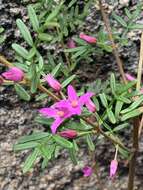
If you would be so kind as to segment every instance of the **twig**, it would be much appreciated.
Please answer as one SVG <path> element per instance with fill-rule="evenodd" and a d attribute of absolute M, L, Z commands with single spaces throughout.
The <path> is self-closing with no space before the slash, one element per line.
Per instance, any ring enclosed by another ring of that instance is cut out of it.
<path fill-rule="evenodd" d="M 123 67 L 123 64 L 119 54 L 118 51 L 117 47 L 114 41 L 113 35 L 112 34 L 112 30 L 110 24 L 110 22 L 107 15 L 104 10 L 102 3 L 102 0 L 98 0 L 99 2 L 99 4 L 100 8 L 104 23 L 105 23 L 106 28 L 108 32 L 109 38 L 112 44 L 113 49 L 113 53 L 115 57 L 118 67 L 120 73 L 124 83 L 126 84 L 127 83 Z"/>
<path fill-rule="evenodd" d="M 139 132 L 141 133 L 139 128 L 141 124 L 141 128 L 142 127 L 141 123 L 143 122 L 140 122 L 139 117 L 138 117 L 134 119 L 133 132 L 133 151 L 134 149 L 133 155 L 130 162 L 129 171 L 128 189 L 129 190 L 133 190 L 134 186 L 134 180 L 135 172 L 136 160 L 138 152 L 139 142 Z M 142 32 L 141 40 L 140 57 L 138 68 L 137 83 L 136 90 L 140 90 L 141 79 L 143 63 L 143 34 Z"/>

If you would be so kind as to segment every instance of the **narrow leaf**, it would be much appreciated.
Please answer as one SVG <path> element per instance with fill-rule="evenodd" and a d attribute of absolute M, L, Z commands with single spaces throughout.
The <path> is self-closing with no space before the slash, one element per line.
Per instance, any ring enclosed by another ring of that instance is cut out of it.
<path fill-rule="evenodd" d="M 24 88 L 19 84 L 15 84 L 15 86 L 14 86 L 17 93 L 21 99 L 28 101 L 30 100 L 30 96 Z"/>

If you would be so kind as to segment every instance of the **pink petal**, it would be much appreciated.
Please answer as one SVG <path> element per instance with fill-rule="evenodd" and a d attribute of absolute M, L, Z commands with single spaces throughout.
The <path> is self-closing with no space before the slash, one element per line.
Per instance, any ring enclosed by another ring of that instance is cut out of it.
<path fill-rule="evenodd" d="M 57 110 L 53 108 L 43 108 L 38 111 L 44 116 L 51 117 L 56 117 L 57 115 Z"/>
<path fill-rule="evenodd" d="M 88 92 L 86 93 L 81 96 L 80 95 L 79 101 L 80 105 L 84 105 L 91 97 L 95 95 L 93 92 Z"/>
<path fill-rule="evenodd" d="M 68 88 L 68 98 L 71 102 L 79 99 L 78 98 L 78 97 L 76 92 L 72 85 L 69 85 Z"/>
<path fill-rule="evenodd" d="M 67 43 L 68 48 L 75 48 L 76 46 L 76 45 L 73 39 L 69 39 Z"/>
<path fill-rule="evenodd" d="M 59 133 L 60 135 L 61 136 L 65 138 L 67 138 L 72 139 L 77 137 L 77 132 L 74 130 L 66 130 L 64 131 L 63 131 Z"/>
<path fill-rule="evenodd" d="M 80 33 L 79 37 L 89 43 L 96 43 L 96 41 L 97 41 L 95 37 L 90 36 L 83 33 Z"/>
<path fill-rule="evenodd" d="M 131 75 L 127 73 L 125 75 L 127 80 L 132 81 L 137 79 Z"/>
<path fill-rule="evenodd" d="M 56 120 L 52 123 L 51 128 L 52 133 L 55 134 L 57 130 L 57 129 L 64 120 L 61 118 L 56 118 L 58 119 L 54 119 Z"/>
<path fill-rule="evenodd" d="M 96 111 L 96 107 L 94 103 L 89 99 L 85 104 L 89 111 L 94 112 Z"/>
<path fill-rule="evenodd" d="M 56 91 L 60 91 L 61 89 L 61 85 L 51 74 L 47 74 L 49 75 L 45 75 L 47 76 L 44 78 L 48 83 L 50 87 L 51 87 Z"/>
<path fill-rule="evenodd" d="M 117 160 L 112 160 L 110 166 L 110 176 L 112 179 L 115 175 L 117 170 L 118 164 Z"/>
<path fill-rule="evenodd" d="M 3 73 L 2 74 L 2 75 L 5 79 L 15 81 L 17 82 L 23 80 L 24 74 L 22 70 L 16 67 L 13 67 L 11 68 L 7 71 Z"/>
<path fill-rule="evenodd" d="M 84 176 L 87 177 L 91 176 L 93 172 L 92 168 L 88 166 L 85 166 L 82 171 L 83 171 Z"/>

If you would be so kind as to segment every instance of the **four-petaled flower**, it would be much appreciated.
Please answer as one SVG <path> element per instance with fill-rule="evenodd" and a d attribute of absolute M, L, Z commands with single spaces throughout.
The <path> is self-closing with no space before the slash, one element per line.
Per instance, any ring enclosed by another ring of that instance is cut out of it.
<path fill-rule="evenodd" d="M 94 112 L 96 109 L 94 104 L 91 100 L 90 98 L 95 94 L 91 92 L 88 92 L 79 97 L 76 92 L 72 85 L 69 85 L 67 89 L 68 98 L 64 100 L 62 100 L 56 103 L 49 108 L 43 108 L 39 110 L 39 111 L 42 115 L 47 117 L 51 117 L 55 118 L 55 121 L 53 123 L 51 127 L 52 133 L 56 133 L 57 129 L 60 125 L 65 119 L 69 118 L 74 115 L 80 115 L 82 111 L 82 107 L 85 105 L 89 110 L 89 111 Z"/>

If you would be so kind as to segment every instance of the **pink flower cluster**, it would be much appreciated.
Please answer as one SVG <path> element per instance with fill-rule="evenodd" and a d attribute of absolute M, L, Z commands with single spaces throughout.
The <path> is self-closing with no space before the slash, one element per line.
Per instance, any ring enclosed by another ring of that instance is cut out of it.
<path fill-rule="evenodd" d="M 51 130 L 53 134 L 55 134 L 57 130 L 57 129 L 65 120 L 66 119 L 70 118 L 75 115 L 79 115 L 82 113 L 82 109 L 84 105 L 86 106 L 88 110 L 92 112 L 96 111 L 96 108 L 94 104 L 91 99 L 92 96 L 94 96 L 94 93 L 90 92 L 88 92 L 79 97 L 76 92 L 72 85 L 70 85 L 67 87 L 67 91 L 68 97 L 69 98 L 61 100 L 52 105 L 51 107 L 45 108 L 40 109 L 39 112 L 44 116 L 50 118 L 54 118 L 54 121 L 51 126 Z M 49 77 L 48 80 L 47 80 L 50 86 L 54 88 L 52 89 L 57 89 L 55 87 L 58 81 L 52 77 Z"/>

